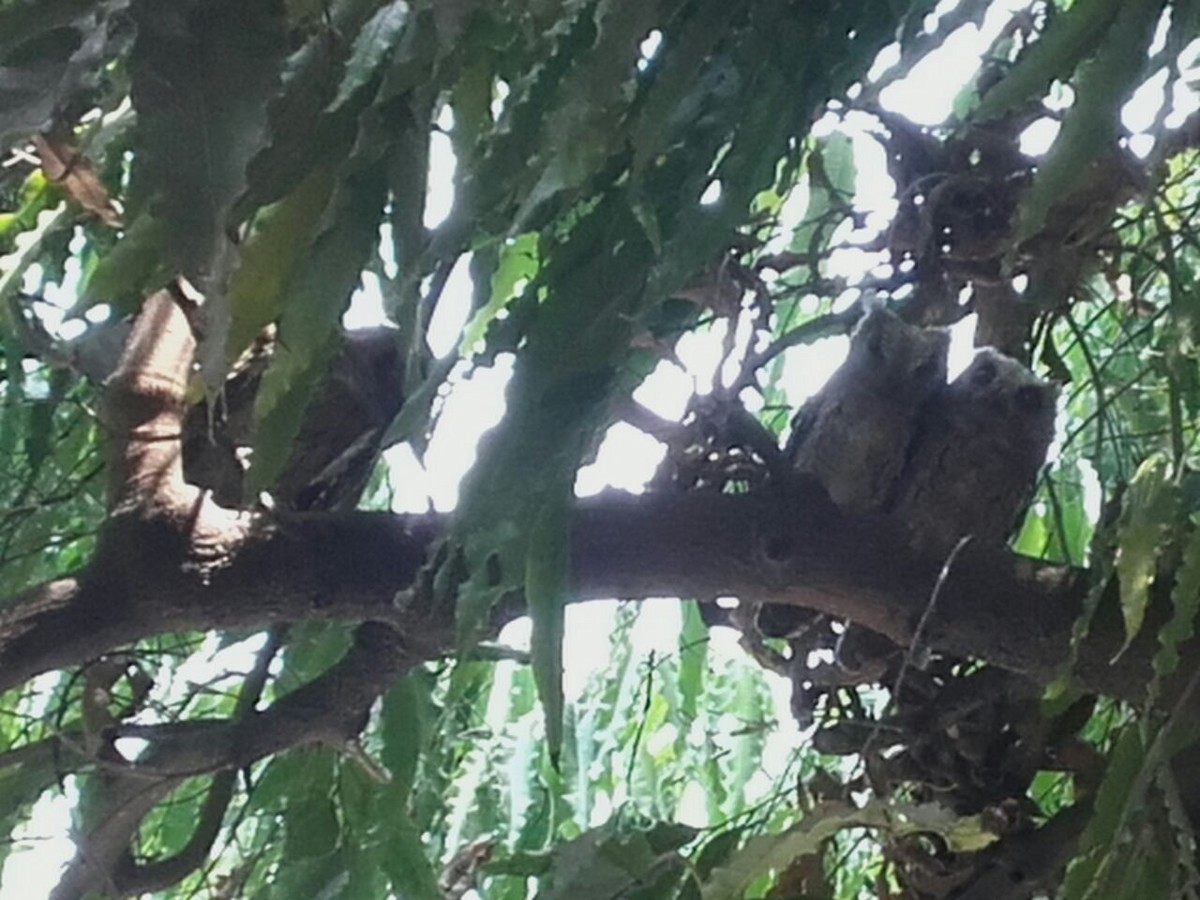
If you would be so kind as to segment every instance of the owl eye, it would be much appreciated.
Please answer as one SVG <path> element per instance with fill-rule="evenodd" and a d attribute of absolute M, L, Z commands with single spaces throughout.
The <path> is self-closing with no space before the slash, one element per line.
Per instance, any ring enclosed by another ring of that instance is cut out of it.
<path fill-rule="evenodd" d="M 972 369 L 970 376 L 970 381 L 973 387 L 980 388 L 986 387 L 992 383 L 998 374 L 996 365 L 990 361 L 983 361 Z"/>
<path fill-rule="evenodd" d="M 1019 409 L 1027 413 L 1035 413 L 1041 410 L 1044 405 L 1044 397 L 1042 392 L 1037 388 L 1033 386 L 1025 386 L 1018 389 L 1015 394 L 1015 402 Z"/>

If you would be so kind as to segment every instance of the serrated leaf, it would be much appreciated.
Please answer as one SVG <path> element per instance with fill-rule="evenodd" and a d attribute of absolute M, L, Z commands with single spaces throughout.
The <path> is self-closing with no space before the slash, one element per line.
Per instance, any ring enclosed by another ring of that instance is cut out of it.
<path fill-rule="evenodd" d="M 538 896 L 542 900 L 600 900 L 605 898 L 643 896 L 633 892 L 649 882 L 655 882 L 683 862 L 676 850 L 695 837 L 695 830 L 675 823 L 655 823 L 646 827 L 615 821 L 591 830 L 572 840 L 558 845 L 551 851 L 549 871 L 543 876 Z"/>
<path fill-rule="evenodd" d="M 339 896 L 346 883 L 347 875 L 347 862 L 345 854 L 340 852 L 332 852 L 323 856 L 292 860 L 281 866 L 271 879 L 269 896 L 275 900 L 326 900 L 330 897 Z"/>
<path fill-rule="evenodd" d="M 167 227 L 167 265 L 182 272 L 207 291 L 216 249 L 223 236 L 224 216 L 244 184 L 244 167 L 263 140 L 266 103 L 276 90 L 285 42 L 280 7 L 264 1 L 218 0 L 203 3 L 193 0 L 137 0 L 130 7 L 138 35 L 130 55 L 131 96 L 138 114 L 136 156 L 139 188 L 159 196 L 155 212 Z"/>
<path fill-rule="evenodd" d="M 1164 841 L 1163 845 L 1169 845 L 1170 855 L 1166 869 L 1173 872 L 1173 886 L 1168 888 L 1167 895 L 1175 897 L 1187 897 L 1200 896 L 1200 874 L 1195 857 L 1196 835 L 1187 803 L 1181 793 L 1180 786 L 1171 766 L 1159 766 L 1155 773 L 1155 784 L 1160 793 L 1166 817 L 1165 828 L 1170 832 L 1170 841 Z"/>
<path fill-rule="evenodd" d="M 740 900 L 746 888 L 768 871 L 781 871 L 797 857 L 818 852 L 825 841 L 843 829 L 859 827 L 875 828 L 896 836 L 925 832 L 939 834 L 956 850 L 977 850 L 994 843 L 996 837 L 984 830 L 978 816 L 957 816 L 953 811 L 934 803 L 920 804 L 899 804 L 873 799 L 861 808 L 839 801 L 824 802 L 809 811 L 799 823 L 778 834 L 754 836 L 706 881 L 702 893 L 703 900 Z"/>
<path fill-rule="evenodd" d="M 648 249 L 628 209 L 616 198 L 592 211 L 573 231 L 552 271 L 545 273 L 546 289 L 555 300 L 542 306 L 527 338 L 527 351 L 518 357 L 508 391 L 509 405 L 505 419 L 481 441 L 479 460 L 464 481 L 452 541 L 462 541 L 469 579 L 456 594 L 460 640 L 471 643 L 492 604 L 505 593 L 524 586 L 531 525 L 557 495 L 569 495 L 580 460 L 609 419 L 603 400 L 614 385 L 620 362 L 629 354 L 631 327 L 630 309 L 642 299 L 641 267 Z M 438 585 L 445 597 L 459 587 L 458 583 Z M 601 248 L 601 243 L 617 247 L 613 252 Z"/>
<path fill-rule="evenodd" d="M 536 233 L 526 233 L 507 241 L 500 255 L 499 262 L 491 278 L 489 299 L 485 305 L 478 310 L 464 328 L 459 352 L 465 356 L 469 355 L 484 338 L 488 326 L 500 311 L 513 299 L 519 281 L 533 279 L 538 269 L 538 242 Z"/>
<path fill-rule="evenodd" d="M 326 112 L 335 112 L 359 89 L 373 77 L 400 37 L 409 18 L 409 5 L 403 0 L 394 0 L 382 7 L 364 24 L 355 37 L 336 95 L 326 108 Z"/>
<path fill-rule="evenodd" d="M 551 45 L 540 61 L 521 77 L 516 84 L 485 158 L 477 171 L 468 174 L 462 188 L 471 211 L 494 221 L 493 227 L 498 231 L 509 231 L 511 214 L 516 205 L 528 192 L 540 169 L 529 165 L 540 149 L 548 111 L 554 107 L 555 97 L 572 68 L 594 38 L 594 29 L 587 16 L 594 8 L 594 0 L 572 0 L 571 4 L 565 4 L 553 27 L 542 39 Z"/>
<path fill-rule="evenodd" d="M 975 117 L 981 121 L 997 117 L 1043 97 L 1054 80 L 1067 78 L 1085 57 L 1094 52 L 1097 42 L 1111 23 L 1122 5 L 1122 0 L 1090 0 L 1074 4 L 1056 14 L 1044 32 L 1022 53 L 1004 79 L 990 89 L 975 112 Z"/>
<path fill-rule="evenodd" d="M 571 73 L 562 83 L 555 107 L 546 117 L 540 153 L 543 163 L 539 177 L 524 197 L 514 219 L 514 229 L 521 230 L 542 207 L 561 193 L 581 187 L 625 141 L 624 111 L 627 105 L 640 52 L 639 45 L 655 22 L 658 5 L 637 0 L 598 0 L 589 24 L 595 29 L 594 38 Z"/>
<path fill-rule="evenodd" d="M 1141 628 L 1160 556 L 1167 536 L 1172 528 L 1178 506 L 1178 489 L 1170 478 L 1170 465 L 1163 455 L 1153 455 L 1141 465 L 1130 483 L 1118 527 L 1115 566 L 1120 586 L 1120 597 L 1126 635 L 1124 647 L 1128 647 Z"/>
<path fill-rule="evenodd" d="M 245 221 L 261 206 L 277 201 L 292 191 L 316 167 L 341 163 L 349 152 L 355 136 L 357 112 L 372 99 L 367 91 L 356 95 L 353 103 L 347 103 L 335 114 L 326 114 L 325 109 L 333 94 L 350 45 L 339 35 L 356 34 L 378 6 L 377 0 L 337 0 L 322 7 L 327 17 L 306 43 L 288 57 L 281 69 L 281 85 L 277 95 L 267 104 L 268 135 L 263 145 L 246 166 L 246 192 L 236 201 L 230 217 L 234 223 Z"/>
<path fill-rule="evenodd" d="M 333 753 L 306 751 L 297 762 L 298 774 L 284 788 L 284 837 L 283 858 L 290 861 L 326 856 L 336 849 L 340 832 L 339 820 L 332 798 L 335 774 L 335 758 Z"/>
<path fill-rule="evenodd" d="M 262 381 L 255 407 L 257 426 L 251 467 L 247 474 L 248 491 L 264 491 L 283 469 L 300 429 L 312 388 L 336 348 L 335 334 L 362 270 L 376 244 L 387 189 L 377 169 L 343 181 L 335 191 L 323 228 L 286 286 L 287 301 L 280 318 L 277 346 Z"/>
<path fill-rule="evenodd" d="M 1153 665 L 1156 677 L 1161 679 L 1178 669 L 1179 659 L 1178 647 L 1193 637 L 1197 614 L 1200 610 L 1200 528 L 1193 528 L 1183 548 L 1171 596 L 1173 610 L 1171 618 L 1162 628 L 1159 634 L 1160 647 L 1153 660 Z"/>
<path fill-rule="evenodd" d="M 655 162 L 667 148 L 672 133 L 701 114 L 701 109 L 713 89 L 720 86 L 708 83 L 702 75 L 714 48 L 726 33 L 731 22 L 741 11 L 739 4 L 711 3 L 700 4 L 695 13 L 687 19 L 672 43 L 661 48 L 655 61 L 655 77 L 648 87 L 630 134 L 630 141 L 635 155 L 630 169 L 637 178 L 652 169 Z"/>
<path fill-rule="evenodd" d="M 232 364 L 251 343 L 264 327 L 279 316 L 284 306 L 284 287 L 299 261 L 307 254 L 322 211 L 329 201 L 333 187 L 332 172 L 326 168 L 317 168 L 288 196 L 264 210 L 255 220 L 254 229 L 243 245 L 239 264 L 230 281 L 228 292 L 231 320 L 227 349 L 227 363 Z"/>
<path fill-rule="evenodd" d="M 1050 209 L 1081 184 L 1096 160 L 1115 149 L 1121 107 L 1131 96 L 1147 63 L 1147 49 L 1163 5 L 1161 0 L 1124 0 L 1099 45 L 1094 57 L 1082 67 L 1077 80 L 1075 102 L 1067 112 L 1061 129 L 1051 148 L 1039 164 L 1032 184 L 1020 204 L 1016 234 L 1017 241 L 1030 237 L 1040 230 Z"/>
<path fill-rule="evenodd" d="M 1092 816 L 1079 841 L 1076 857 L 1067 872 L 1062 889 L 1063 900 L 1080 900 L 1093 894 L 1101 866 L 1111 866 L 1113 861 L 1110 855 L 1120 838 L 1118 831 L 1126 820 L 1127 811 L 1141 802 L 1139 798 L 1133 796 L 1145 758 L 1145 751 L 1139 729 L 1127 726 L 1120 735 L 1109 757 L 1108 767 L 1095 799 Z"/>

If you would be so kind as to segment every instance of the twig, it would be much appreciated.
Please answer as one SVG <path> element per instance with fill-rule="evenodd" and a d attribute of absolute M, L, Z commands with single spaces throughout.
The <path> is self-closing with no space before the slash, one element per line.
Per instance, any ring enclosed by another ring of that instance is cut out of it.
<path fill-rule="evenodd" d="M 929 600 L 919 619 L 907 648 L 891 692 L 889 707 L 896 703 L 904 684 L 908 672 L 911 667 L 922 642 L 929 620 L 940 599 L 943 589 L 960 554 L 973 539 L 973 535 L 968 534 L 961 537 L 946 558 L 930 596 Z M 882 715 L 876 721 L 860 753 L 860 758 L 864 757 L 881 733 L 883 723 Z"/>

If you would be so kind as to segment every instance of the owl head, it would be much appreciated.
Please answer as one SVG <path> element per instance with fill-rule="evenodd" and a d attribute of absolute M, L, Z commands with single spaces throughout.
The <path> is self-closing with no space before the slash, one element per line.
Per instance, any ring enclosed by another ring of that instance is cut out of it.
<path fill-rule="evenodd" d="M 958 403 L 968 405 L 975 415 L 1006 423 L 1005 433 L 1015 442 L 1034 443 L 1047 447 L 1053 437 L 1058 386 L 1041 379 L 1019 362 L 992 348 L 983 348 L 978 351 L 969 366 L 953 382 L 951 389 Z"/>
<path fill-rule="evenodd" d="M 861 319 L 851 337 L 848 360 L 856 378 L 886 393 L 920 400 L 945 386 L 950 333 L 943 329 L 923 328 L 908 324 L 882 306 L 873 306 Z"/>

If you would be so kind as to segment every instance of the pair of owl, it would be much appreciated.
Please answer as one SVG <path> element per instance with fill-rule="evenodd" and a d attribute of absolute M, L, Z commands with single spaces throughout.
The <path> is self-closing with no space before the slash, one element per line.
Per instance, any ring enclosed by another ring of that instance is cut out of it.
<path fill-rule="evenodd" d="M 847 360 L 796 415 L 786 452 L 796 470 L 816 476 L 838 506 L 850 512 L 886 514 L 901 525 L 915 551 L 944 556 L 967 534 L 979 542 L 1002 545 L 1020 523 L 1053 437 L 1057 387 L 1041 380 L 1020 363 L 992 349 L 980 349 L 963 374 L 946 384 L 949 335 L 945 330 L 911 326 L 880 305 L 865 313 L 852 335 Z"/>

